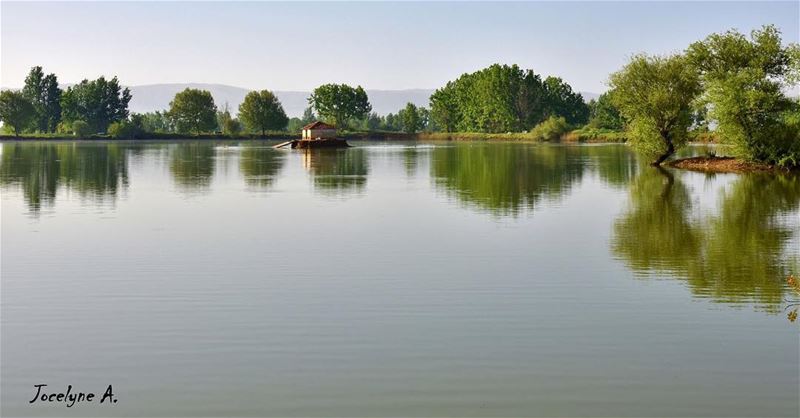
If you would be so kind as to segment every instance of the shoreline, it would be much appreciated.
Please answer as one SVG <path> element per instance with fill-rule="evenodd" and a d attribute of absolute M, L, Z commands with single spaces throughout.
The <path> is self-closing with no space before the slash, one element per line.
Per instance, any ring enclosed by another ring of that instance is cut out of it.
<path fill-rule="evenodd" d="M 545 140 L 534 137 L 530 132 L 502 133 L 458 132 L 423 132 L 413 133 L 380 131 L 360 132 L 344 132 L 337 135 L 342 139 L 349 140 L 423 141 L 508 141 L 534 143 L 593 144 L 622 144 L 628 141 L 623 131 L 588 131 L 574 130 L 565 133 L 557 140 Z M 229 135 L 223 134 L 188 134 L 166 133 L 141 133 L 132 138 L 113 138 L 108 135 L 92 135 L 82 138 L 78 138 L 72 135 L 47 135 L 43 136 L 31 135 L 16 137 L 12 135 L 0 135 L 0 142 L 18 142 L 31 141 L 106 140 L 110 141 L 123 140 L 274 140 L 289 140 L 300 139 L 300 133 L 271 132 L 264 135 L 252 134 Z M 716 142 L 714 135 L 705 134 L 696 136 L 689 142 L 703 144 L 712 144 Z"/>
<path fill-rule="evenodd" d="M 535 139 L 527 133 L 465 133 L 423 132 L 410 134 L 401 132 L 349 132 L 337 135 L 340 139 L 361 140 L 416 141 L 474 141 L 478 142 L 493 141 L 508 141 L 538 143 L 623 143 L 626 141 L 616 138 L 599 137 L 576 139 L 571 137 L 556 141 L 546 141 Z M 68 141 L 124 141 L 139 140 L 143 141 L 166 140 L 292 140 L 301 138 L 300 134 L 276 133 L 269 133 L 263 136 L 255 134 L 248 135 L 201 134 L 148 133 L 132 138 L 114 138 L 107 135 L 91 135 L 81 138 L 70 135 L 58 135 L 44 136 L 28 135 L 24 136 L 0 135 L 0 142 Z"/>
<path fill-rule="evenodd" d="M 695 156 L 670 161 L 664 164 L 667 167 L 697 172 L 710 173 L 732 173 L 736 174 L 747 173 L 800 173 L 800 167 L 797 167 L 789 169 L 763 163 L 752 162 L 733 157 L 721 157 Z"/>
<path fill-rule="evenodd" d="M 399 132 L 358 132 L 339 135 L 342 140 L 385 141 L 409 141 L 426 142 L 430 141 L 489 142 L 501 142 L 505 141 L 523 143 L 579 145 L 626 144 L 617 138 L 607 139 L 602 137 L 585 140 L 538 141 L 530 138 L 525 134 L 451 133 L 419 133 L 411 134 Z M 120 138 L 116 139 L 105 135 L 94 135 L 84 138 L 77 138 L 73 136 L 26 136 L 16 137 L 8 135 L 0 135 L 0 143 L 31 142 L 120 142 L 143 141 L 147 142 L 168 141 L 262 141 L 268 142 L 287 141 L 299 139 L 297 135 L 291 135 L 276 133 L 269 133 L 265 135 L 247 135 L 229 136 L 214 134 L 186 135 L 176 134 L 153 134 L 138 138 L 124 139 Z M 662 166 L 683 170 L 707 173 L 800 173 L 800 167 L 784 168 L 768 164 L 746 161 L 734 157 L 720 156 L 722 157 L 696 156 L 666 161 Z M 693 145 L 707 145 L 711 143 L 700 140 L 689 143 Z"/>

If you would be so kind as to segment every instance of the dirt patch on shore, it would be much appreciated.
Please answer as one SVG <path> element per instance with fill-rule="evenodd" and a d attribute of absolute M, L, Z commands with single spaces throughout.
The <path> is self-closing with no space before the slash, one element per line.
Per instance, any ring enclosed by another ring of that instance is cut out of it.
<path fill-rule="evenodd" d="M 689 158 L 679 159 L 668 163 L 667 166 L 695 171 L 722 173 L 764 172 L 768 172 L 780 170 L 777 166 L 760 163 L 750 162 L 731 157 L 717 157 L 699 156 Z"/>

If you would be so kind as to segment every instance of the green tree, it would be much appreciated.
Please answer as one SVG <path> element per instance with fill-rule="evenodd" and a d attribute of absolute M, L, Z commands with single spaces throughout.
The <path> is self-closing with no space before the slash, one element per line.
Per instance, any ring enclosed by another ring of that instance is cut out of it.
<path fill-rule="evenodd" d="M 454 132 L 461 118 L 458 105 L 455 95 L 455 86 L 453 82 L 448 82 L 446 86 L 435 91 L 430 98 L 430 109 L 431 118 L 444 132 Z"/>
<path fill-rule="evenodd" d="M 156 111 L 154 112 L 138 113 L 130 115 L 132 121 L 136 120 L 138 125 L 144 132 L 162 132 L 166 133 L 175 131 L 172 121 L 169 116 L 168 112 Z"/>
<path fill-rule="evenodd" d="M 320 116 L 332 122 L 340 128 L 344 128 L 349 120 L 353 118 L 362 119 L 368 115 L 372 108 L 369 102 L 367 94 L 361 86 L 354 88 L 345 84 L 326 84 L 316 88 L 309 98 L 309 102 Z"/>
<path fill-rule="evenodd" d="M 663 57 L 637 55 L 621 70 L 611 75 L 611 86 L 615 91 L 612 97 L 614 103 L 628 122 L 628 131 L 633 147 L 653 160 L 652 165 L 660 165 L 688 141 L 688 129 L 692 123 L 692 104 L 701 92 L 701 86 L 697 72 L 684 56 L 678 55 Z"/>
<path fill-rule="evenodd" d="M 590 103 L 590 118 L 589 125 L 594 128 L 620 130 L 624 128 L 624 120 L 619 111 L 613 103 L 611 98 L 612 92 L 607 92 L 600 95 L 596 101 L 592 100 Z"/>
<path fill-rule="evenodd" d="M 311 106 L 310 106 L 306 108 L 305 109 L 303 115 L 301 119 L 302 124 L 305 125 L 314 122 L 317 118 Z"/>
<path fill-rule="evenodd" d="M 31 69 L 26 79 L 22 92 L 31 102 L 36 110 L 35 129 L 41 132 L 54 132 L 61 118 L 61 100 L 62 90 L 59 88 L 57 78 L 54 74 L 44 75 L 42 67 L 36 66 Z"/>
<path fill-rule="evenodd" d="M 15 135 L 17 136 L 36 119 L 36 110 L 33 104 L 27 99 L 23 93 L 7 90 L 0 92 L 0 120 L 6 125 L 12 127 Z"/>
<path fill-rule="evenodd" d="M 121 87 L 116 76 L 110 80 L 101 77 L 92 81 L 84 80 L 80 83 L 70 87 L 62 93 L 61 100 L 62 117 L 68 122 L 79 120 L 85 121 L 94 132 L 104 131 L 110 123 L 127 119 L 128 115 L 128 104 L 131 98 L 129 89 Z"/>
<path fill-rule="evenodd" d="M 800 165 L 800 124 L 793 123 L 792 115 L 798 113 L 798 103 L 785 95 L 784 90 L 797 83 L 800 72 L 797 62 L 797 44 L 783 46 L 780 31 L 773 26 L 765 26 L 759 30 L 752 31 L 749 39 L 744 35 L 734 30 L 719 34 L 712 34 L 703 41 L 693 43 L 686 53 L 700 72 L 705 89 L 705 100 L 711 104 L 709 115 L 716 123 L 721 139 L 732 146 L 735 153 L 744 158 L 771 163 Z"/>
<path fill-rule="evenodd" d="M 495 64 L 476 72 L 463 75 L 434 92 L 430 99 L 430 117 L 432 124 L 447 132 L 459 131 L 472 132 L 514 132 L 527 131 L 551 116 L 562 117 L 570 124 L 584 124 L 589 118 L 589 109 L 581 95 L 574 92 L 570 86 L 559 78 L 549 77 L 543 82 L 541 77 L 530 70 L 524 70 L 516 65 L 503 65 Z"/>
<path fill-rule="evenodd" d="M 232 116 L 230 112 L 228 103 L 226 102 L 223 107 L 223 109 L 217 112 L 217 124 L 219 128 L 224 134 L 231 135 L 238 135 L 242 130 L 242 125 L 240 121 Z"/>
<path fill-rule="evenodd" d="M 91 128 L 88 123 L 82 120 L 76 120 L 71 122 L 71 130 L 74 136 L 81 138 L 85 138 L 89 136 L 92 132 Z"/>
<path fill-rule="evenodd" d="M 249 92 L 239 107 L 239 116 L 246 126 L 253 131 L 260 131 L 263 137 L 267 130 L 281 130 L 286 128 L 289 120 L 278 98 L 271 92 L 267 90 Z"/>
<path fill-rule="evenodd" d="M 403 131 L 407 133 L 415 133 L 421 129 L 421 119 L 419 114 L 418 109 L 414 104 L 409 102 L 404 109 L 401 110 L 398 114 L 402 122 L 403 127 Z"/>
<path fill-rule="evenodd" d="M 423 107 L 418 107 L 417 111 L 419 119 L 419 130 L 427 131 L 431 131 L 435 130 L 436 126 L 431 120 L 430 112 L 427 108 Z"/>
<path fill-rule="evenodd" d="M 369 131 L 375 131 L 381 129 L 383 122 L 383 120 L 377 113 L 373 112 L 367 116 L 365 123 L 365 128 Z"/>
<path fill-rule="evenodd" d="M 543 84 L 545 92 L 544 105 L 544 111 L 546 116 L 561 116 L 570 124 L 585 124 L 589 120 L 590 109 L 583 99 L 582 95 L 573 91 L 570 85 L 564 82 L 561 78 L 553 77 L 548 77 Z"/>
<path fill-rule="evenodd" d="M 286 131 L 292 133 L 298 133 L 301 131 L 302 127 L 306 125 L 301 119 L 296 117 L 292 117 L 291 119 L 290 117 L 286 127 Z"/>
<path fill-rule="evenodd" d="M 132 122 L 127 120 L 122 121 L 114 122 L 108 126 L 108 132 L 109 136 L 115 139 L 136 139 L 141 132 L 138 126 Z"/>
<path fill-rule="evenodd" d="M 235 118 L 232 118 L 224 120 L 222 128 L 223 132 L 230 135 L 235 136 L 239 135 L 243 131 L 243 127 L 239 119 Z"/>
<path fill-rule="evenodd" d="M 526 131 L 544 119 L 544 105 L 545 93 L 540 76 L 535 74 L 532 70 L 524 70 L 515 65 L 510 66 L 496 64 L 477 72 L 463 75 L 454 82 L 455 101 L 458 107 L 456 114 L 460 116 L 459 121 L 456 126 L 457 130 L 471 132 L 493 132 Z"/>
<path fill-rule="evenodd" d="M 551 116 L 547 119 L 532 129 L 531 133 L 534 139 L 538 141 L 558 141 L 562 135 L 569 131 L 570 126 L 564 117 Z"/>
<path fill-rule="evenodd" d="M 170 105 L 169 115 L 173 120 L 178 131 L 181 132 L 193 132 L 197 134 L 215 130 L 217 125 L 216 113 L 217 109 L 210 91 L 187 88 L 181 92 L 177 93 Z"/>

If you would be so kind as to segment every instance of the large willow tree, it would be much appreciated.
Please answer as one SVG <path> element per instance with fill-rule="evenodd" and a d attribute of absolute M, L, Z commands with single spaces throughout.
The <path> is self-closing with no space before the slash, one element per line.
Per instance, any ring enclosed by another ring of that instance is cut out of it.
<path fill-rule="evenodd" d="M 731 146 L 735 154 L 748 159 L 782 165 L 800 165 L 800 103 L 786 96 L 785 91 L 796 85 L 800 76 L 800 47 L 796 44 L 783 45 L 780 32 L 775 26 L 765 26 L 759 30 L 752 31 L 749 38 L 735 30 L 708 36 L 705 40 L 693 43 L 688 49 L 687 55 L 700 72 L 705 89 L 704 99 L 711 104 L 710 116 L 716 124 L 721 139 Z"/>
<path fill-rule="evenodd" d="M 614 103 L 628 122 L 627 126 L 631 143 L 637 151 L 652 159 L 652 165 L 658 166 L 671 156 L 688 141 L 688 131 L 693 122 L 693 103 L 701 92 L 701 85 L 697 72 L 684 56 L 676 55 L 665 57 L 637 55 L 621 70 L 611 75 L 610 84 L 613 90 L 612 97 Z"/>

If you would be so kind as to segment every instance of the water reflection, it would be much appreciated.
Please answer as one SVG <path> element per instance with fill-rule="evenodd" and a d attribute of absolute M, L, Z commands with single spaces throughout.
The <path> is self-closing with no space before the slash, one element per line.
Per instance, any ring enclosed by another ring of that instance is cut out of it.
<path fill-rule="evenodd" d="M 0 182 L 3 186 L 20 185 L 26 202 L 31 211 L 36 213 L 45 205 L 52 205 L 59 188 L 64 186 L 79 193 L 82 198 L 90 199 L 97 203 L 115 199 L 119 191 L 128 186 L 128 166 L 125 149 L 121 145 L 111 144 L 41 143 L 26 144 L 11 143 L 3 145 L 2 157 L 0 161 Z"/>
<path fill-rule="evenodd" d="M 604 183 L 618 188 L 627 186 L 638 171 L 640 163 L 630 149 L 624 146 L 604 145 L 593 145 L 580 148 L 593 163 L 596 171 L 599 177 Z"/>
<path fill-rule="evenodd" d="M 285 162 L 285 157 L 284 152 L 277 151 L 269 147 L 249 146 L 242 149 L 240 156 L 239 167 L 245 182 L 248 186 L 262 188 L 267 188 L 273 185 L 277 178 L 279 173 Z"/>
<path fill-rule="evenodd" d="M 647 168 L 631 183 L 629 208 L 615 223 L 611 251 L 637 273 L 665 273 L 686 281 L 689 288 L 697 296 L 725 303 L 754 303 L 760 308 L 772 311 L 780 310 L 785 286 L 783 280 L 789 274 L 791 259 L 797 255 L 791 244 L 798 227 L 796 216 L 786 216 L 797 210 L 800 200 L 800 182 L 795 176 L 767 175 L 740 175 L 721 194 L 718 209 L 709 213 L 699 213 L 695 210 L 690 192 L 677 175 L 665 170 Z"/>
<path fill-rule="evenodd" d="M 361 148 L 351 148 L 347 149 L 318 149 L 302 150 L 302 165 L 311 175 L 315 190 L 324 195 L 335 195 L 340 196 L 363 191 L 366 185 L 369 172 L 369 166 L 366 149 Z"/>
<path fill-rule="evenodd" d="M 403 160 L 403 164 L 405 171 L 407 177 L 413 177 L 418 169 L 419 163 L 422 153 L 416 146 L 408 146 L 403 148 L 402 153 Z"/>
<path fill-rule="evenodd" d="M 190 191 L 202 191 L 209 188 L 214 173 L 215 163 L 215 145 L 210 142 L 195 142 L 191 143 L 183 143 L 173 147 L 170 153 L 170 171 L 174 182 L 180 189 Z"/>
<path fill-rule="evenodd" d="M 542 198 L 557 199 L 565 195 L 584 175 L 584 160 L 580 157 L 582 150 L 578 147 L 529 146 L 517 144 L 459 144 L 454 146 L 445 146 L 434 148 L 431 155 L 431 175 L 436 186 L 469 206 L 497 215 L 514 215 L 524 209 L 531 210 Z"/>

